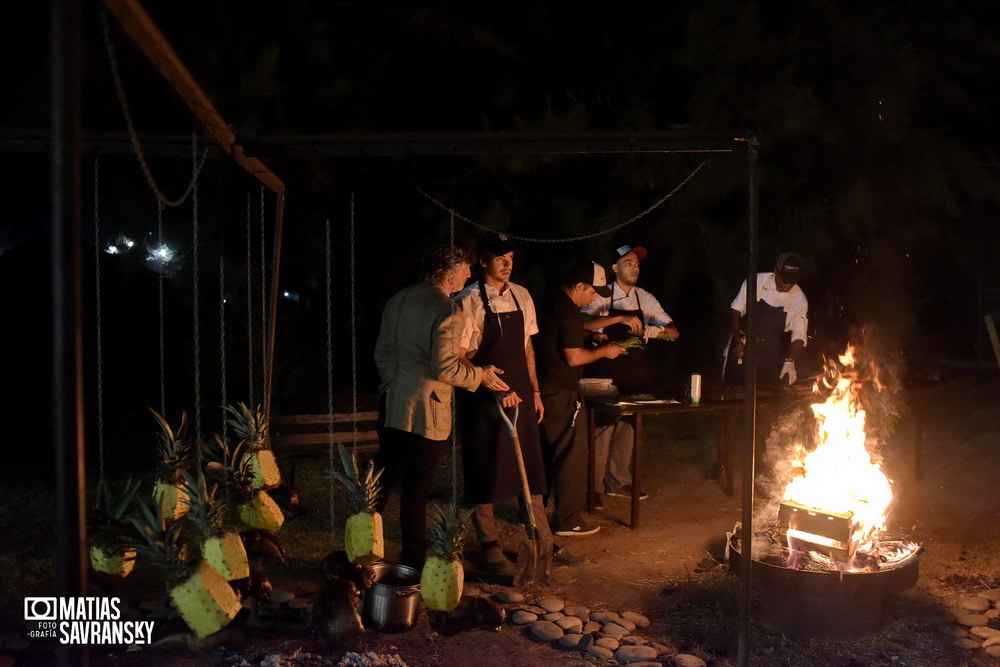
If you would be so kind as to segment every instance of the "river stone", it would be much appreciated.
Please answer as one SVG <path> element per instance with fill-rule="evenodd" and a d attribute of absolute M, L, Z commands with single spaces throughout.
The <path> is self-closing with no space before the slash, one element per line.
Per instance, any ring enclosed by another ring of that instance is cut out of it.
<path fill-rule="evenodd" d="M 308 598 L 296 598 L 289 601 L 288 604 L 289 608 L 294 609 L 300 610 L 305 609 L 309 606 L 310 602 Z"/>
<path fill-rule="evenodd" d="M 942 634 L 960 638 L 969 636 L 968 630 L 960 625 L 954 624 L 948 624 L 939 628 Z"/>
<path fill-rule="evenodd" d="M 548 621 L 555 622 L 564 617 L 563 613 L 556 611 L 558 612 L 552 612 L 542 615 L 541 619 Z"/>
<path fill-rule="evenodd" d="M 981 648 L 982 643 L 978 640 L 970 638 L 961 638 L 956 641 L 956 646 L 963 649 L 970 650 L 975 650 Z"/>
<path fill-rule="evenodd" d="M 557 598 L 544 598 L 537 601 L 537 605 L 547 611 L 545 612 L 559 612 L 563 610 L 565 606 L 564 602 Z"/>
<path fill-rule="evenodd" d="M 590 612 L 586 607 L 580 606 L 566 606 L 561 612 L 567 616 L 573 616 L 581 619 L 581 621 L 585 622 L 589 620 Z"/>
<path fill-rule="evenodd" d="M 547 642 L 554 642 L 561 638 L 564 634 L 563 630 L 553 622 L 543 620 L 539 620 L 532 623 L 529 627 L 532 635 L 538 639 Z"/>
<path fill-rule="evenodd" d="M 1000 588 L 996 588 L 985 591 L 979 593 L 978 595 L 987 599 L 993 602 L 997 602 L 1000 601 Z"/>
<path fill-rule="evenodd" d="M 590 646 L 587 650 L 588 654 L 599 657 L 609 659 L 613 659 L 614 653 L 610 650 L 595 644 Z"/>
<path fill-rule="evenodd" d="M 1000 617 L 1000 609 L 996 608 L 992 608 L 983 613 L 989 619 L 994 619 Z"/>
<path fill-rule="evenodd" d="M 525 610 L 535 614 L 538 616 L 543 616 L 544 614 L 549 613 L 548 610 L 545 609 L 536 605 L 528 605 L 524 607 Z"/>
<path fill-rule="evenodd" d="M 1000 636 L 991 636 L 984 641 L 982 645 L 983 649 L 993 646 L 1000 645 Z"/>
<path fill-rule="evenodd" d="M 628 635 L 620 638 L 620 644 L 625 645 L 644 645 L 648 642 L 643 637 L 635 635 Z"/>
<path fill-rule="evenodd" d="M 650 626 L 650 620 L 645 616 L 636 612 L 626 611 L 621 614 L 621 617 L 633 623 L 637 628 L 644 628 Z"/>
<path fill-rule="evenodd" d="M 657 655 L 665 655 L 667 654 L 672 650 L 667 646 L 657 642 L 652 642 L 648 644 L 648 645 L 657 651 Z"/>
<path fill-rule="evenodd" d="M 522 593 L 515 591 L 499 591 L 494 596 L 499 602 L 507 604 L 516 604 L 524 601 L 525 597 Z"/>
<path fill-rule="evenodd" d="M 988 639 L 992 637 L 1000 636 L 1000 630 L 995 629 L 987 626 L 977 626 L 970 628 L 969 632 L 974 636 L 984 639 Z"/>
<path fill-rule="evenodd" d="M 616 651 L 619 648 L 620 644 L 617 640 L 611 637 L 602 637 L 593 642 L 597 645 L 608 649 L 612 651 Z"/>
<path fill-rule="evenodd" d="M 636 625 L 632 622 L 622 616 L 619 616 L 613 620 L 613 622 L 625 628 L 630 632 L 634 632 L 636 629 Z"/>
<path fill-rule="evenodd" d="M 576 649 L 580 648 L 580 643 L 584 635 L 577 633 L 569 633 L 564 635 L 558 640 L 558 644 L 562 647 L 569 649 Z"/>
<path fill-rule="evenodd" d="M 705 661 L 698 657 L 690 654 L 678 654 L 672 657 L 676 667 L 707 667 Z"/>
<path fill-rule="evenodd" d="M 605 610 L 594 612 L 590 613 L 590 619 L 599 623 L 603 624 L 616 621 L 618 619 L 618 615 L 612 612 Z"/>
<path fill-rule="evenodd" d="M 516 625 L 526 625 L 538 621 L 538 616 L 531 612 L 524 610 L 518 610 L 511 615 L 511 622 Z"/>
<path fill-rule="evenodd" d="M 618 638 L 629 634 L 629 630 L 626 628 L 616 623 L 612 622 L 603 625 L 601 631 L 603 634 Z"/>
<path fill-rule="evenodd" d="M 977 595 L 972 596 L 966 596 L 961 599 L 959 603 L 962 608 L 970 612 L 976 613 L 980 613 L 984 612 L 992 607 L 991 601 L 984 597 Z"/>
<path fill-rule="evenodd" d="M 627 664 L 654 659 L 657 655 L 656 650 L 648 646 L 623 646 L 616 651 L 615 658 L 618 662 Z"/>
<path fill-rule="evenodd" d="M 989 647 L 984 650 L 984 653 L 990 657 L 996 660 L 1000 660 L 1000 646 L 995 645 Z"/>
<path fill-rule="evenodd" d="M 582 631 L 586 634 L 594 632 L 600 631 L 601 627 L 601 624 L 595 621 L 591 620 L 584 623 Z"/>
<path fill-rule="evenodd" d="M 983 626 L 987 625 L 989 619 L 985 615 L 963 612 L 960 610 L 953 610 L 953 614 L 957 623 L 966 627 Z"/>
<path fill-rule="evenodd" d="M 595 640 L 593 634 L 583 634 L 579 642 L 578 646 L 579 650 L 583 651 L 587 651 L 591 645 L 593 645 Z"/>
<path fill-rule="evenodd" d="M 574 616 L 564 616 L 554 622 L 567 633 L 578 633 L 582 634 L 583 622 L 578 618 Z"/>

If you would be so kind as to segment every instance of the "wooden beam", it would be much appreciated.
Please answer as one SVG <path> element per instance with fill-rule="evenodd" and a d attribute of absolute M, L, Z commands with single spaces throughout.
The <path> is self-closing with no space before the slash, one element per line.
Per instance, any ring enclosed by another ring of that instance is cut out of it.
<path fill-rule="evenodd" d="M 283 195 L 285 191 L 285 184 L 258 159 L 246 155 L 242 146 L 237 143 L 236 136 L 195 80 L 165 37 L 149 15 L 137 0 L 102 0 L 104 5 L 115 17 L 119 24 L 183 100 L 190 110 L 215 139 L 219 146 L 234 158 L 238 164 L 276 194 Z"/>

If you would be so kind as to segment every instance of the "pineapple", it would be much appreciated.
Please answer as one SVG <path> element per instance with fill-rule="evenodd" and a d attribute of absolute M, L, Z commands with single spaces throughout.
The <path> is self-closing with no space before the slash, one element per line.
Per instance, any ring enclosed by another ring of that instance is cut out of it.
<path fill-rule="evenodd" d="M 429 536 L 429 555 L 426 560 L 422 571 L 420 584 L 421 596 L 426 606 L 432 610 L 450 612 L 457 607 L 463 592 L 464 580 L 464 571 L 458 554 L 461 550 L 463 526 L 472 514 L 472 510 L 459 510 L 453 503 L 445 507 L 437 503 L 432 506 L 432 521 Z"/>
<path fill-rule="evenodd" d="M 95 571 L 124 578 L 130 574 L 134 567 L 136 555 L 135 549 L 127 545 L 128 524 L 126 515 L 141 485 L 139 481 L 129 479 L 117 496 L 106 487 L 99 487 L 96 508 L 91 511 L 89 531 L 91 535 L 89 553 L 91 565 Z"/>
<path fill-rule="evenodd" d="M 359 474 L 356 456 L 348 453 L 341 443 L 339 449 L 343 472 L 333 471 L 333 476 L 345 486 L 347 493 L 347 502 L 350 514 L 345 527 L 345 548 L 349 560 L 354 564 L 367 565 L 375 562 L 384 557 L 384 545 L 382 521 L 381 515 L 375 511 L 375 505 L 380 492 L 379 479 L 383 470 L 374 471 L 374 461 L 369 460 L 363 480 Z"/>
<path fill-rule="evenodd" d="M 284 515 L 281 509 L 264 489 L 254 489 L 252 459 L 244 456 L 247 440 L 243 440 L 231 449 L 222 437 L 216 435 L 217 450 L 208 454 L 222 460 L 210 461 L 206 464 L 206 472 L 213 476 L 222 478 L 225 498 L 235 509 L 235 517 L 244 528 L 277 531 L 283 525 Z"/>
<path fill-rule="evenodd" d="M 231 405 L 225 406 L 225 411 L 233 416 L 226 422 L 245 445 L 243 458 L 248 461 L 252 477 L 254 489 L 269 489 L 278 486 L 281 481 L 280 474 L 274 454 L 270 447 L 268 420 L 260 409 L 253 410 L 241 402 L 237 407 Z"/>
<path fill-rule="evenodd" d="M 136 541 L 135 547 L 140 557 L 148 559 L 150 564 L 161 571 L 170 599 L 184 621 L 197 637 L 205 637 L 220 630 L 233 620 L 242 607 L 235 591 L 218 571 L 202 558 L 192 538 L 192 522 L 175 521 L 168 526 L 159 504 L 140 503 L 139 515 L 129 518 L 141 538 Z"/>
<path fill-rule="evenodd" d="M 189 467 L 191 455 L 190 448 L 184 441 L 186 426 L 186 413 L 182 413 L 180 424 L 176 430 L 172 429 L 164 417 L 150 408 L 160 428 L 159 437 L 160 441 L 159 450 L 161 459 L 153 492 L 154 499 L 160 504 L 164 516 L 168 521 L 177 520 L 187 512 L 189 499 L 183 485 L 183 471 Z"/>
<path fill-rule="evenodd" d="M 185 489 L 191 499 L 189 512 L 182 518 L 201 538 L 201 552 L 204 559 L 224 577 L 227 581 L 249 577 L 249 560 L 242 540 L 231 520 L 229 503 L 217 498 L 218 485 L 207 486 L 204 476 L 185 473 Z"/>

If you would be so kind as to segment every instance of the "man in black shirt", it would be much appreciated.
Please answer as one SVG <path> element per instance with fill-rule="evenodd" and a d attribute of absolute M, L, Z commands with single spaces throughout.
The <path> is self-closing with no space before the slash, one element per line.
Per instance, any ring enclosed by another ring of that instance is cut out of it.
<path fill-rule="evenodd" d="M 588 261 L 574 265 L 567 274 L 550 308 L 545 309 L 539 335 L 537 358 L 538 376 L 544 413 L 541 425 L 542 446 L 549 483 L 548 488 L 555 504 L 552 522 L 553 532 L 560 536 L 590 535 L 597 532 L 601 527 L 585 522 L 587 472 L 587 421 L 578 385 L 585 365 L 604 358 L 613 359 L 624 353 L 626 349 L 612 342 L 594 349 L 586 347 L 588 319 L 580 310 L 599 294 L 606 296 L 610 294 L 604 268 L 595 262 Z"/>

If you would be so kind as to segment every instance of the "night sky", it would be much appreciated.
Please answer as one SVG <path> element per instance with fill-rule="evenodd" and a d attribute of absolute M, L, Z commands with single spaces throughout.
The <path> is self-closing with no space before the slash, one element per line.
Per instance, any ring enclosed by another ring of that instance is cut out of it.
<path fill-rule="evenodd" d="M 996 3 L 869 2 L 865 3 L 621 2 L 585 10 L 586 3 L 239 2 L 210 0 L 201 2 L 146 2 L 147 9 L 233 130 L 288 186 L 281 289 L 290 292 L 279 313 L 275 389 L 282 397 L 322 394 L 326 388 L 326 220 L 332 235 L 335 388 L 351 387 L 352 253 L 359 387 L 370 392 L 376 383 L 370 356 L 384 299 L 407 282 L 420 242 L 450 235 L 450 215 L 423 196 L 422 190 L 476 223 L 532 239 L 570 239 L 614 228 L 667 194 L 705 160 L 704 168 L 667 203 L 616 232 L 571 243 L 522 242 L 513 279 L 542 294 L 565 263 L 588 256 L 610 265 L 610 251 L 623 242 L 650 248 L 639 283 L 655 293 L 678 323 L 683 338 L 659 360 L 672 377 L 713 369 L 727 333 L 728 305 L 747 270 L 746 150 L 728 154 L 333 158 L 287 151 L 280 137 L 365 132 L 688 130 L 757 135 L 760 141 L 760 269 L 785 249 L 804 257 L 814 359 L 841 348 L 851 325 L 865 324 L 910 365 L 986 358 L 977 291 L 1000 285 L 999 170 L 1000 46 Z M 5 357 L 0 414 L 16 435 L 34 433 L 48 406 L 48 155 L 14 148 L 9 138 L 47 131 L 49 123 L 48 3 L 20 3 L 8 12 L 0 62 L 8 94 L 0 112 L 0 293 L 4 321 L 0 334 Z M 105 390 L 112 429 L 152 426 L 143 411 L 159 401 L 157 279 L 144 259 L 158 232 L 158 209 L 133 156 L 106 149 L 82 156 L 88 410 L 91 419 L 96 372 L 95 261 L 101 268 Z M 198 288 L 203 404 L 214 415 L 221 387 L 219 260 L 225 264 L 227 385 L 230 401 L 247 400 L 247 362 L 259 274 L 258 244 L 250 250 L 251 311 L 247 303 L 247 234 L 259 236 L 261 189 L 216 150 L 209 157 L 199 179 L 199 276 L 193 279 L 192 206 L 164 211 L 164 235 L 180 255 L 165 277 L 165 334 L 169 345 L 168 411 L 191 410 L 195 340 L 192 292 Z M 199 130 L 191 114 L 109 16 L 109 32 L 133 120 L 145 142 L 161 134 L 183 140 Z M 84 103 L 81 111 L 85 137 L 124 136 L 125 125 L 109 66 L 96 2 L 84 4 Z M 191 175 L 191 156 L 150 154 L 149 165 L 167 196 L 178 197 Z M 140 249 L 118 257 L 94 252 L 125 235 Z M 480 230 L 459 218 L 453 228 L 459 241 L 473 242 Z M 265 236 L 269 235 L 274 201 L 265 196 Z"/>

